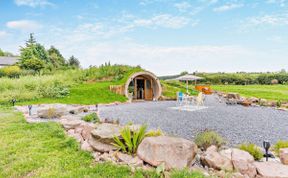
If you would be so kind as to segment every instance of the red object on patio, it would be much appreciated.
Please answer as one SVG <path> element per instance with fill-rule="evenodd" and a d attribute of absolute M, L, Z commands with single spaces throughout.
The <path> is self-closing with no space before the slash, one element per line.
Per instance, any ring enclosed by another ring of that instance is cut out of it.
<path fill-rule="evenodd" d="M 207 95 L 211 95 L 213 92 L 213 90 L 212 90 L 210 85 L 196 85 L 195 88 L 197 91 L 202 92 Z"/>

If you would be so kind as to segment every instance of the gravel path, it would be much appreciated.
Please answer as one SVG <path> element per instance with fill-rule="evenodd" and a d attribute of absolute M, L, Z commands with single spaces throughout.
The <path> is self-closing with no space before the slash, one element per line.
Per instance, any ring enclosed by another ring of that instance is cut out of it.
<path fill-rule="evenodd" d="M 268 140 L 274 143 L 280 139 L 288 140 L 288 112 L 276 110 L 272 108 L 260 107 L 245 107 L 237 105 L 229 106 L 223 103 L 220 103 L 218 97 L 213 95 L 206 98 L 205 105 L 208 108 L 194 111 L 182 111 L 170 109 L 175 106 L 176 102 L 172 101 L 154 102 L 144 102 L 127 104 L 112 106 L 103 106 L 99 108 L 101 118 L 115 119 L 119 119 L 121 124 L 127 123 L 131 121 L 136 124 L 142 124 L 147 123 L 150 128 L 161 128 L 166 133 L 171 135 L 183 137 L 192 140 L 195 135 L 201 131 L 207 129 L 215 130 L 228 140 L 230 145 L 234 145 L 245 142 L 250 142 L 262 145 L 263 140 Z"/>

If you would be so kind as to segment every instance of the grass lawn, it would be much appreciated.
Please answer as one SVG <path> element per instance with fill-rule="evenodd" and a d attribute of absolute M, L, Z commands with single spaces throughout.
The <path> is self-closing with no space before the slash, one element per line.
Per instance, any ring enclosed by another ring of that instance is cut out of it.
<path fill-rule="evenodd" d="M 275 100 L 288 101 L 288 85 L 212 85 L 212 88 L 215 90 L 226 92 L 235 92 L 240 94 L 246 97 L 255 97 L 262 98 L 270 100 Z"/>
<path fill-rule="evenodd" d="M 177 92 L 181 92 L 186 93 L 186 84 L 181 82 L 175 81 L 161 81 L 161 84 L 163 88 L 163 95 L 172 99 L 176 99 L 177 97 Z M 191 95 L 197 95 L 198 93 L 195 89 L 194 91 L 194 86 L 190 85 L 189 86 L 189 90 L 188 90 Z"/>
<path fill-rule="evenodd" d="M 41 99 L 22 102 L 18 103 L 21 105 L 33 104 L 48 103 L 55 103 L 74 104 L 84 104 L 88 105 L 90 104 L 105 103 L 109 103 L 117 101 L 121 102 L 125 102 L 127 100 L 125 96 L 119 95 L 114 93 L 109 90 L 109 86 L 114 84 L 111 82 L 97 82 L 95 83 L 90 83 L 82 84 L 75 86 L 70 89 L 70 95 L 66 97 L 62 98 L 41 98 Z"/>
<path fill-rule="evenodd" d="M 125 166 L 117 166 L 109 163 L 101 164 L 94 163 L 91 154 L 80 150 L 79 145 L 74 139 L 66 136 L 63 129 L 57 123 L 44 123 L 30 124 L 26 123 L 23 117 L 19 112 L 15 112 L 10 109 L 0 109 L 0 178 L 13 177 L 74 177 L 113 177 L 117 178 L 126 177 L 158 177 L 155 172 L 136 171 L 135 173 L 131 173 L 130 169 Z M 183 170 L 185 171 L 174 171 L 171 177 L 190 177 L 200 178 L 205 177 L 199 173 L 193 173 Z"/>

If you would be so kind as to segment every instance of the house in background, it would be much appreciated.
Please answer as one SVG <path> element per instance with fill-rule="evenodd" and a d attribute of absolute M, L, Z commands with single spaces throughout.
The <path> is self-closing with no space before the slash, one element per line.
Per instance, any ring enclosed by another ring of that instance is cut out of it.
<path fill-rule="evenodd" d="M 0 56 L 0 68 L 7 66 L 10 66 L 15 64 L 19 61 L 19 57 L 14 57 Z"/>

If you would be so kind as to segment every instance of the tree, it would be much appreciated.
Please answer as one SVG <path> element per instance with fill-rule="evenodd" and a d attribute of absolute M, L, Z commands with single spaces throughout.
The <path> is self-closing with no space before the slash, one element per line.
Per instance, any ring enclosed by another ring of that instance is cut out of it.
<path fill-rule="evenodd" d="M 20 67 L 28 70 L 32 70 L 36 73 L 39 73 L 40 75 L 40 72 L 44 67 L 45 66 L 43 61 L 36 58 L 30 58 L 32 59 L 27 59 L 23 61 L 20 65 L 22 66 Z"/>
<path fill-rule="evenodd" d="M 74 68 L 80 68 L 80 64 L 79 60 L 72 55 L 69 59 L 68 61 L 68 65 Z"/>
<path fill-rule="evenodd" d="M 53 46 L 52 45 L 48 51 L 49 63 L 50 61 L 52 65 L 56 68 L 58 68 L 65 65 L 66 62 L 64 57 L 62 55 L 58 49 Z"/>
<path fill-rule="evenodd" d="M 190 74 L 186 71 L 184 71 L 180 73 L 181 77 L 183 75 Z"/>
<path fill-rule="evenodd" d="M 30 33 L 29 38 L 26 42 L 26 47 L 35 45 L 36 44 L 36 40 L 33 33 Z"/>
<path fill-rule="evenodd" d="M 1 50 L 1 47 L 0 49 L 0 56 L 5 56 L 5 52 Z"/>

